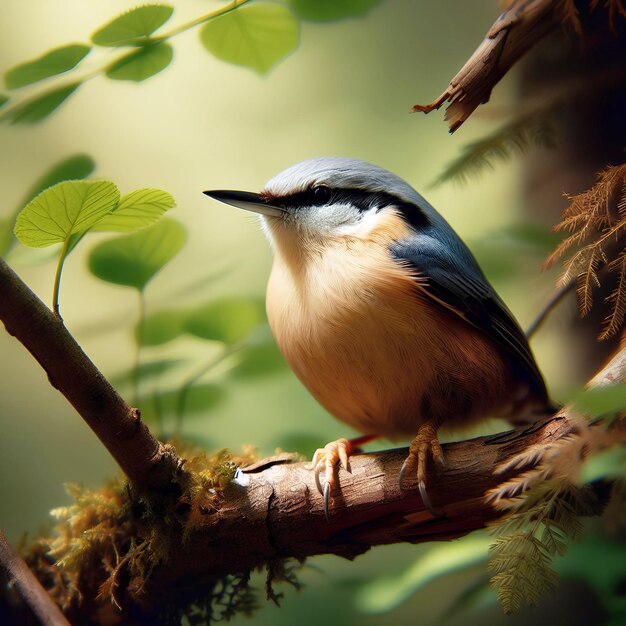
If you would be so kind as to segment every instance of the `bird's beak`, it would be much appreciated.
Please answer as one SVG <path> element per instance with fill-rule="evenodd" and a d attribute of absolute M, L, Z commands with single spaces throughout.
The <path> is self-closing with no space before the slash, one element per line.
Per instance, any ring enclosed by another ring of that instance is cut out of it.
<path fill-rule="evenodd" d="M 263 196 L 260 194 L 248 192 L 232 190 L 211 190 L 202 192 L 206 195 L 221 202 L 249 211 L 265 215 L 279 217 L 283 217 L 286 212 L 283 208 L 273 205 Z"/>

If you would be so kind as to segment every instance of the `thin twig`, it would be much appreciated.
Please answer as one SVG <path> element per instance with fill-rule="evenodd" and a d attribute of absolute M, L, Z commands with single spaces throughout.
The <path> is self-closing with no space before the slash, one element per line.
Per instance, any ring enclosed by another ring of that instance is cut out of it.
<path fill-rule="evenodd" d="M 535 334 L 551 312 L 571 291 L 575 290 L 577 283 L 577 278 L 574 278 L 565 284 L 557 288 L 551 295 L 538 314 L 525 331 L 526 337 L 529 339 Z"/>
<path fill-rule="evenodd" d="M 16 589 L 20 597 L 29 608 L 40 624 L 47 626 L 70 626 L 60 609 L 53 601 L 23 560 L 9 542 L 0 528 L 0 580 L 4 579 L 7 585 Z"/>

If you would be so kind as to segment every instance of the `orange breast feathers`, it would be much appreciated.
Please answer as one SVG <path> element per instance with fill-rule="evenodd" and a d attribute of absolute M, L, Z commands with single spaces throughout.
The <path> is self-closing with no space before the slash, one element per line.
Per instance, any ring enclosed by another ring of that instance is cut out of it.
<path fill-rule="evenodd" d="M 463 426 L 476 419 L 504 412 L 511 381 L 507 365 L 485 335 L 432 299 L 419 286 L 420 278 L 391 258 L 387 246 L 408 227 L 396 213 L 391 214 L 373 230 L 353 236 L 304 240 L 301 234 L 291 236 L 283 230 L 279 237 L 273 238 L 276 255 L 267 293 L 268 318 L 279 348 L 294 372 L 320 404 L 336 417 L 365 433 L 394 437 L 413 435 L 424 421 L 437 416 L 443 426 Z"/>

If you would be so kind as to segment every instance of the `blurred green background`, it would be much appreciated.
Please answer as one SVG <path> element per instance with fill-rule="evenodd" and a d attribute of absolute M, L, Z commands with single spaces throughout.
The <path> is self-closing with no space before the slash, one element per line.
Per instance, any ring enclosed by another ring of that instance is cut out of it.
<path fill-rule="evenodd" d="M 524 272 L 512 277 L 506 257 L 526 255 L 503 235 L 523 211 L 521 161 L 506 163 L 461 187 L 449 184 L 428 188 L 464 145 L 494 128 L 494 121 L 478 115 L 451 137 L 439 111 L 428 116 L 408 113 L 412 104 L 433 101 L 473 51 L 499 12 L 495 0 L 451 1 L 386 0 L 363 17 L 328 23 L 302 22 L 300 47 L 266 77 L 216 60 L 202 48 L 195 30 L 174 38 L 175 60 L 167 70 L 142 84 L 109 81 L 99 76 L 87 83 L 47 121 L 33 127 L 0 125 L 2 153 L 0 217 L 12 214 L 29 186 L 53 164 L 72 154 L 87 153 L 98 163 L 94 176 L 113 180 L 123 193 L 139 187 L 159 187 L 172 193 L 179 205 L 168 214 L 186 225 L 189 240 L 183 250 L 146 289 L 148 313 L 229 297 L 263 298 L 272 255 L 255 217 L 209 200 L 200 192 L 212 188 L 260 189 L 268 178 L 296 161 L 321 155 L 345 155 L 375 162 L 408 180 L 438 208 L 476 252 L 496 286 L 525 327 L 552 289 L 554 275 L 538 274 L 541 255 L 528 257 Z M 13 540 L 46 524 L 49 509 L 69 502 L 62 485 L 72 481 L 95 487 L 117 470 L 106 452 L 22 346 L 5 333 L 0 333 L 0 525 Z M 211 448 L 257 445 L 261 454 L 271 454 L 277 446 L 310 454 L 311 447 L 353 433 L 319 408 L 285 367 L 261 364 L 250 376 L 228 374 L 236 359 L 226 360 L 201 382 L 220 384 L 222 392 L 209 409 L 186 417 L 184 433 Z M 351 624 L 435 624 L 483 566 L 436 581 L 391 614 L 364 615 L 353 593 L 372 577 L 400 572 L 428 548 L 402 545 L 374 549 L 354 565 L 331 556 L 309 560 L 303 574 L 305 591 L 287 590 L 282 611 L 267 606 L 253 617 L 254 623 Z M 111 235 L 94 234 L 67 260 L 60 302 L 66 324 L 102 372 L 112 378 L 129 369 L 134 359 L 133 332 L 137 317 L 136 293 L 97 280 L 87 271 L 86 256 L 95 243 Z M 135 4 L 126 0 L 91 1 L 3 0 L 0 24 L 0 64 L 3 70 L 63 44 L 87 40 L 94 29 Z M 220 352 L 220 345 L 181 337 L 167 346 L 144 349 L 143 359 L 184 359 L 181 377 Z M 43 300 L 50 303 L 54 265 L 35 263 L 36 256 L 23 249 L 13 252 L 10 263 Z M 550 356 L 560 339 L 549 328 L 558 326 L 559 312 L 535 347 L 539 362 L 553 389 L 569 384 L 567 368 Z M 196 0 L 175 0 L 174 24 L 197 16 L 220 4 Z M 517 73 L 511 72 L 493 94 L 495 104 L 515 102 Z M 475 619 L 504 620 L 498 607 L 492 606 Z M 571 595 L 587 607 L 585 591 Z M 523 614 L 506 623 L 525 623 Z M 575 602 L 569 608 L 582 616 Z"/>

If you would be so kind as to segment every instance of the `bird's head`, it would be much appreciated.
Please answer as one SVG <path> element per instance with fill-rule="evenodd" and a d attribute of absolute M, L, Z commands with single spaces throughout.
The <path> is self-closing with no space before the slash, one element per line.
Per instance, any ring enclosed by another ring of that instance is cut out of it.
<path fill-rule="evenodd" d="M 285 170 L 269 181 L 260 193 L 226 190 L 205 191 L 206 195 L 225 203 L 260 214 L 268 237 L 279 247 L 288 241 L 300 246 L 313 245 L 317 248 L 327 242 L 345 239 L 366 238 L 383 229 L 393 238 L 401 238 L 409 230 L 413 232 L 428 228 L 441 218 L 413 188 L 395 174 L 367 162 L 345 158 L 325 157 L 303 161 Z"/>

